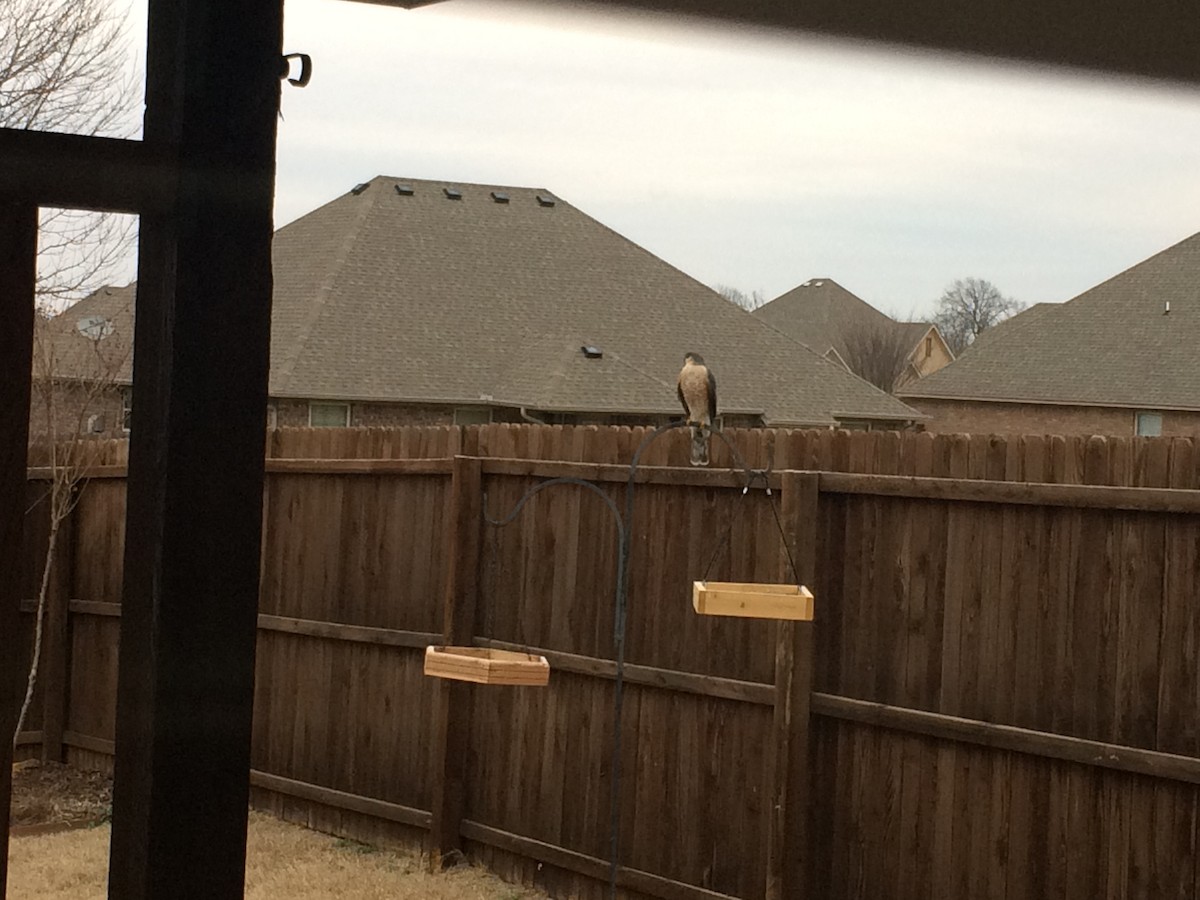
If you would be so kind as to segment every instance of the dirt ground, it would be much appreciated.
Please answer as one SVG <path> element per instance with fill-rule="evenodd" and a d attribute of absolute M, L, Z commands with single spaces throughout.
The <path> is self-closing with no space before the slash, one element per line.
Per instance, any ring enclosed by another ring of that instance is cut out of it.
<path fill-rule="evenodd" d="M 83 771 L 59 764 L 30 761 L 14 765 L 11 813 L 11 825 L 18 828 L 30 825 L 100 823 L 108 820 L 111 810 L 111 779 L 98 773 Z"/>
<path fill-rule="evenodd" d="M 481 870 L 464 866 L 436 875 L 428 873 L 418 856 L 393 853 L 305 829 L 258 813 L 251 813 L 248 839 L 246 899 L 251 900 L 323 900 L 328 897 L 349 900 L 546 900 L 541 892 L 510 885 Z M 27 825 L 61 821 L 101 823 L 51 834 L 12 837 L 10 841 L 9 896 L 26 900 L 105 900 L 110 829 L 107 823 L 111 800 L 110 782 L 105 778 L 63 767 L 22 764 L 14 769 L 13 819 Z"/>

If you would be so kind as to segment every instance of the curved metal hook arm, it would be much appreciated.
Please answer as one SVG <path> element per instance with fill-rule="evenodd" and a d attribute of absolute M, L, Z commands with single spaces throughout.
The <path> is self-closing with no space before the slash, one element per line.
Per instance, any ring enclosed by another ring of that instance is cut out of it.
<path fill-rule="evenodd" d="M 602 499 L 612 514 L 618 530 L 619 539 L 623 540 L 625 528 L 617 505 L 605 492 L 594 483 L 583 479 L 565 476 L 550 479 L 540 482 L 526 492 L 507 515 L 495 520 L 488 514 L 486 492 L 483 497 L 483 518 L 487 524 L 497 527 L 503 527 L 515 520 L 527 502 L 543 490 L 558 485 L 568 484 L 587 488 Z"/>
<path fill-rule="evenodd" d="M 587 488 L 604 500 L 616 523 L 619 541 L 614 624 L 614 646 L 616 658 L 612 760 L 612 776 L 610 784 L 610 849 L 608 894 L 611 900 L 616 897 L 620 842 L 619 813 L 621 789 L 621 771 L 622 715 L 624 687 L 625 643 L 629 586 L 629 569 L 636 476 L 643 452 L 661 435 L 676 428 L 687 427 L 687 422 L 678 420 L 658 427 L 644 437 L 635 452 L 630 466 L 626 489 L 625 515 L 621 515 L 616 503 L 595 483 L 572 477 L 559 477 L 540 482 L 525 493 L 504 518 L 494 519 L 488 515 L 486 492 L 483 498 L 483 518 L 491 526 L 502 527 L 514 521 L 528 500 L 542 491 L 553 486 L 568 484 Z M 766 471 L 756 471 L 747 466 L 737 448 L 720 429 L 713 428 L 710 432 L 721 439 L 729 450 L 736 465 L 745 474 L 743 493 L 748 491 L 756 477 L 762 477 L 770 492 Z"/>
<path fill-rule="evenodd" d="M 526 492 L 506 516 L 495 520 L 488 514 L 486 492 L 483 498 L 482 514 L 485 522 L 493 527 L 503 527 L 514 521 L 528 501 L 542 491 L 558 485 L 572 485 L 586 488 L 601 498 L 612 514 L 618 531 L 618 550 L 614 620 L 614 641 L 616 653 L 616 684 L 614 706 L 614 729 L 612 755 L 613 775 L 610 788 L 610 833 L 609 898 L 615 900 L 619 853 L 620 762 L 623 687 L 625 612 L 627 606 L 629 541 L 627 527 L 615 502 L 597 485 L 583 479 L 563 476 L 539 482 Z M 632 493 L 632 474 L 629 484 Z"/>

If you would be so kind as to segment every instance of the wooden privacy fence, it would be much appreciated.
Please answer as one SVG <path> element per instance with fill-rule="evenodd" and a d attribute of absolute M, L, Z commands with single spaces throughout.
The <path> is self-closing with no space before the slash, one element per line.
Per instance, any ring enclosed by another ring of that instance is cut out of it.
<path fill-rule="evenodd" d="M 695 616 L 689 589 L 717 551 L 712 580 L 787 581 L 787 568 L 768 497 L 758 487 L 743 497 L 738 473 L 671 466 L 687 452 L 673 434 L 653 451 L 636 487 L 623 719 L 620 884 L 626 895 L 671 898 L 1196 897 L 1197 787 L 1200 783 L 1200 498 L 1196 449 L 1189 440 L 1018 438 L 750 431 L 735 437 L 751 465 L 775 464 L 770 478 L 799 567 L 818 599 L 813 632 L 771 622 Z M 465 854 L 562 897 L 602 897 L 607 868 L 614 676 L 612 610 L 617 542 L 609 513 L 597 497 L 569 487 L 541 493 L 509 528 L 483 527 L 479 512 L 506 512 L 538 479 L 569 475 L 593 479 L 620 504 L 637 429 L 492 428 L 275 434 L 268 466 L 252 780 L 255 802 L 285 816 L 364 839 L 399 838 Z M 61 658 L 25 747 L 89 766 L 107 766 L 113 732 L 124 491 L 121 465 L 96 470 L 76 510 L 52 608 L 60 611 L 45 653 Z M 485 647 L 536 649 L 552 664 L 549 688 L 465 687 L 423 677 L 422 650 L 445 637 Z"/>

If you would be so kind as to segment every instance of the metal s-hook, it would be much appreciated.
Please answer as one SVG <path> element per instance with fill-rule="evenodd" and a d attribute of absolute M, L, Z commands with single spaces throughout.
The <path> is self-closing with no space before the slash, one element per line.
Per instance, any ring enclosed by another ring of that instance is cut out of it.
<path fill-rule="evenodd" d="M 298 87 L 305 87 L 309 83 L 312 73 L 312 60 L 310 55 L 302 53 L 285 54 L 281 59 L 280 80 L 286 79 L 288 83 Z M 298 77 L 290 77 L 292 59 L 298 59 L 300 63 L 300 73 Z"/>

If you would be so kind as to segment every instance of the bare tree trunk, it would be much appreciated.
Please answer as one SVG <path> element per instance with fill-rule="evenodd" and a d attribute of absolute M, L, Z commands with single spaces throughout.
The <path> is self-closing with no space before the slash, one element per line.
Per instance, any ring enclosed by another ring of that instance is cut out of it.
<path fill-rule="evenodd" d="M 49 539 L 37 602 L 33 655 L 16 733 L 24 726 L 37 682 L 47 604 L 60 526 L 71 513 L 90 464 L 84 449 L 87 416 L 115 385 L 123 363 L 131 353 L 132 333 L 121 342 L 102 329 L 92 337 L 94 360 L 77 350 L 81 333 L 72 321 L 52 322 L 48 316 L 106 284 L 123 268 L 125 255 L 132 247 L 132 220 L 114 214 L 50 209 L 41 213 L 38 246 L 37 300 L 41 316 L 35 329 L 34 387 L 41 395 L 51 467 Z M 31 129 L 110 137 L 132 137 L 136 132 L 143 92 L 129 44 L 125 12 L 109 0 L 0 0 L 0 128 Z M 76 427 L 62 422 L 66 447 L 60 441 L 56 393 L 67 381 L 80 387 Z"/>
<path fill-rule="evenodd" d="M 55 559 L 55 552 L 60 525 L 63 517 L 59 513 L 57 497 L 53 497 L 52 504 L 50 531 L 37 602 L 34 643 L 25 696 L 22 705 L 13 734 L 13 745 L 15 749 L 19 735 L 23 728 L 33 697 L 38 675 L 41 649 L 43 641 L 44 621 L 51 574 Z M 60 490 L 56 485 L 51 494 L 56 496 Z"/>

